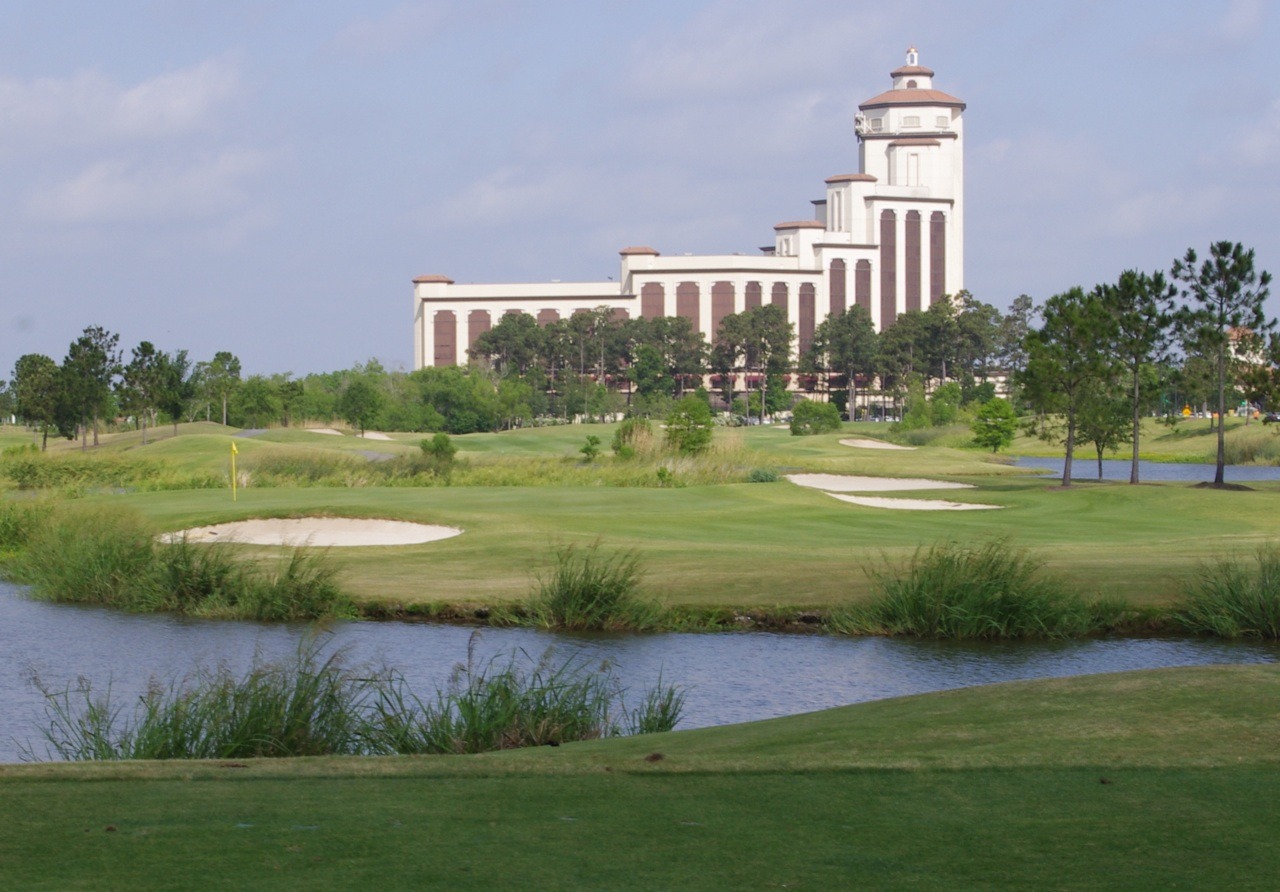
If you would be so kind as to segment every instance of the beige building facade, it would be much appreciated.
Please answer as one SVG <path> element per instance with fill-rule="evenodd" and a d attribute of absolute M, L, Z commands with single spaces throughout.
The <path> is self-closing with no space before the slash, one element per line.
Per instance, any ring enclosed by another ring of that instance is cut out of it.
<path fill-rule="evenodd" d="M 821 320 L 857 304 L 866 308 L 879 330 L 891 324 L 901 311 L 925 309 L 944 294 L 957 294 L 963 287 L 963 114 L 966 103 L 933 87 L 934 72 L 921 65 L 914 46 L 902 66 L 890 73 L 891 88 L 860 104 L 855 126 L 858 172 L 827 177 L 824 198 L 813 201 L 814 217 L 776 224 L 772 243 L 753 255 L 664 255 L 649 247 L 622 248 L 620 274 L 616 282 L 513 284 L 462 284 L 438 274 L 414 278 L 414 368 L 465 363 L 474 340 L 509 313 L 528 313 L 544 324 L 603 305 L 620 317 L 685 316 L 712 342 L 723 317 L 771 302 L 784 308 L 795 329 L 797 354 L 807 349 Z"/>

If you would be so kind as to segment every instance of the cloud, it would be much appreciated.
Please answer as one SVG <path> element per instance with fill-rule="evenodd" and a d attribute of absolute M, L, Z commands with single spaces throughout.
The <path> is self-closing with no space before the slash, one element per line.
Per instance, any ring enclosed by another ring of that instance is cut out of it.
<path fill-rule="evenodd" d="M 163 74 L 133 85 L 121 85 L 96 72 L 85 72 L 66 78 L 44 78 L 28 81 L 0 78 L 0 147 L 21 148 L 37 151 L 172 138 L 204 130 L 212 126 L 216 115 L 239 91 L 239 76 L 235 65 L 225 58 L 207 60 L 189 68 Z"/>
<path fill-rule="evenodd" d="M 94 163 L 74 177 L 48 189 L 33 194 L 27 201 L 27 211 L 38 221 L 61 224 L 149 223 L 169 221 L 204 221 L 244 209 L 252 200 L 250 182 L 266 168 L 269 158 L 262 153 L 250 151 L 226 151 L 218 155 L 180 166 L 161 166 L 114 160 Z"/>
<path fill-rule="evenodd" d="M 395 54 L 414 47 L 438 33 L 445 21 L 447 8 L 443 3 L 402 3 L 381 16 L 357 19 L 346 26 L 329 42 L 327 49 L 336 55 L 369 58 Z"/>

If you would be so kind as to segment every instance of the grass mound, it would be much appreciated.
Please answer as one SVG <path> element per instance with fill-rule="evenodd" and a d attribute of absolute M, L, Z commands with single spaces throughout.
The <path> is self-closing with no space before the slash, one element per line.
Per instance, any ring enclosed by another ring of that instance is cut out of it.
<path fill-rule="evenodd" d="M 1222 557 L 1202 565 L 1188 584 L 1182 604 L 1174 610 L 1173 621 L 1184 630 L 1198 634 L 1208 634 L 1231 639 L 1245 638 L 1280 639 L 1280 546 L 1272 544 L 1261 548 L 1255 553 L 1252 563 L 1238 558 Z"/>
<path fill-rule="evenodd" d="M 1044 638 L 1074 637 L 1100 631 L 1115 622 L 1117 610 L 1101 604 L 1092 604 L 1066 590 L 1064 583 L 1044 574 L 1040 565 L 1025 552 L 1010 548 L 1006 542 L 997 539 L 978 546 L 944 542 L 916 552 L 904 574 L 890 568 L 869 571 L 877 591 L 871 603 L 835 611 L 830 623 L 836 631 L 870 634 L 908 635 L 952 639 Z"/>

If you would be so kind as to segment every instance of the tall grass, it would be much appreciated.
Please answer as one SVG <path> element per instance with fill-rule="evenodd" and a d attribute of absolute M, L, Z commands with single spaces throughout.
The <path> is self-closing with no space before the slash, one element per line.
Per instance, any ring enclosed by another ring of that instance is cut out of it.
<path fill-rule="evenodd" d="M 641 630 L 656 627 L 663 612 L 658 604 L 640 596 L 641 569 L 635 552 L 604 554 L 597 541 L 583 550 L 571 545 L 556 549 L 554 565 L 549 573 L 538 581 L 528 612 L 533 623 L 542 627 L 570 630 Z"/>
<path fill-rule="evenodd" d="M 24 452 L 0 456 L 0 475 L 10 480 L 22 490 L 56 489 L 71 493 L 80 493 L 98 489 L 125 489 L 141 491 L 159 491 L 218 488 L 226 484 L 220 475 L 182 469 L 169 462 L 158 459 L 128 457 L 112 453 L 103 453 L 90 455 L 35 453 Z"/>
<path fill-rule="evenodd" d="M 836 610 L 830 620 L 832 630 L 849 633 L 903 635 L 950 639 L 1055 638 L 1084 635 L 1103 630 L 1118 620 L 1119 607 L 1091 602 L 1065 590 L 1063 583 L 1043 573 L 1041 566 L 1022 551 L 1010 548 L 1002 539 L 975 546 L 944 542 L 916 552 L 904 572 L 890 566 L 869 571 L 876 591 L 871 603 Z"/>
<path fill-rule="evenodd" d="M 243 563 L 226 543 L 194 544 L 182 539 L 164 541 L 136 514 L 103 507 L 87 508 L 78 506 L 53 512 L 41 528 L 31 533 L 13 561 L 11 571 L 16 580 L 28 584 L 35 596 L 46 600 L 96 604 L 139 612 L 170 611 L 196 615 L 275 621 L 354 616 L 354 605 L 336 583 L 337 572 L 322 553 L 287 548 L 274 566 Z"/>
<path fill-rule="evenodd" d="M 324 657 L 317 638 L 303 642 L 292 661 L 273 663 L 256 658 L 246 674 L 237 677 L 227 668 L 203 669 L 181 682 L 153 683 L 128 714 L 108 691 L 99 697 L 84 680 L 59 692 L 40 687 L 46 699 L 48 752 L 67 760 L 240 758 L 407 753 L 459 754 L 671 730 L 679 720 L 684 694 L 679 688 L 659 682 L 633 711 L 626 708 L 622 688 L 608 663 L 594 669 L 576 658 L 557 663 L 549 652 L 536 662 L 521 654 L 477 664 L 474 635 L 466 663 L 458 666 L 448 685 L 423 702 L 407 685 L 401 673 L 360 671 L 344 667 L 340 652 Z"/>
<path fill-rule="evenodd" d="M 1195 634 L 1208 634 L 1230 639 L 1245 638 L 1280 639 L 1280 546 L 1273 544 L 1260 548 L 1250 562 L 1234 557 L 1222 557 L 1203 565 L 1188 583 L 1181 604 L 1174 609 L 1173 620 L 1178 627 Z"/>
<path fill-rule="evenodd" d="M 1246 464 L 1265 465 L 1280 465 L 1280 436 L 1261 424 L 1257 424 L 1249 428 L 1238 428 L 1225 438 L 1224 445 L 1225 460 L 1227 464 L 1238 465 Z M 1216 462 L 1216 452 L 1205 456 L 1204 461 L 1211 464 Z"/>

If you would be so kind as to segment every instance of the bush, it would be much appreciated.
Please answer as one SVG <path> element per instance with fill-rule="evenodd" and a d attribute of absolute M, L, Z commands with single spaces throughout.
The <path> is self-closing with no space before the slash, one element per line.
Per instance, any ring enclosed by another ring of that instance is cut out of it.
<path fill-rule="evenodd" d="M 1065 590 L 1063 583 L 1042 573 L 1040 565 L 1030 559 L 1025 552 L 1010 549 L 1005 541 L 995 540 L 979 546 L 944 543 L 916 552 L 904 575 L 888 567 L 879 571 L 870 571 L 876 592 L 871 603 L 838 610 L 830 623 L 835 631 L 955 639 L 1047 638 L 1073 637 L 1101 631 L 1118 620 L 1119 609 L 1111 605 L 1091 604 Z"/>
<path fill-rule="evenodd" d="M 790 431 L 793 436 L 811 435 L 839 431 L 841 427 L 841 415 L 835 404 L 802 399 L 794 406 L 792 419 L 790 423 Z"/>
<path fill-rule="evenodd" d="M 622 421 L 614 433 L 611 447 L 616 456 L 623 459 L 631 459 L 639 455 L 652 451 L 653 437 L 653 425 L 646 417 L 631 417 Z"/>
<path fill-rule="evenodd" d="M 712 439 L 713 425 L 711 411 L 707 402 L 696 395 L 691 394 L 681 399 L 667 417 L 667 440 L 669 445 L 679 453 L 690 455 L 702 452 L 710 446 Z"/>
<path fill-rule="evenodd" d="M 779 478 L 777 472 L 768 468 L 753 468 L 748 476 L 748 482 L 753 483 L 769 483 L 776 482 Z"/>
<path fill-rule="evenodd" d="M 1256 551 L 1252 564 L 1233 558 L 1221 558 L 1202 566 L 1187 586 L 1182 602 L 1174 613 L 1174 621 L 1184 630 L 1198 634 L 1209 634 L 1225 638 L 1257 638 L 1274 640 L 1280 638 L 1280 546 L 1268 545 Z"/>
<path fill-rule="evenodd" d="M 654 627 L 660 617 L 660 607 L 638 597 L 641 575 L 637 556 L 632 552 L 602 555 L 597 542 L 580 551 L 571 545 L 558 549 L 555 554 L 555 564 L 549 575 L 539 581 L 529 611 L 533 621 L 542 627 L 572 630 L 641 629 Z"/>

